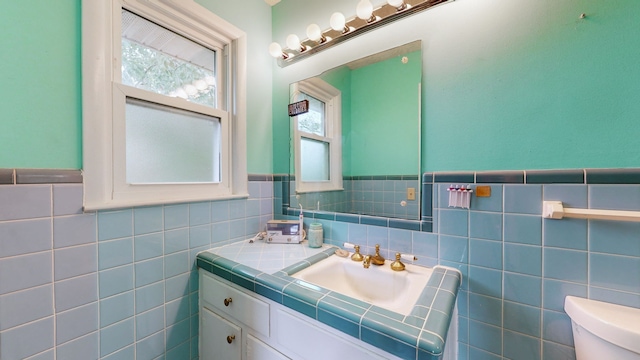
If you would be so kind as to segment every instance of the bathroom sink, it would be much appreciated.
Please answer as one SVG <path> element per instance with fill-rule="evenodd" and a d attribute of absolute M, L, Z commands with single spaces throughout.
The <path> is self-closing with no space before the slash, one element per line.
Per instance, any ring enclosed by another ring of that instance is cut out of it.
<path fill-rule="evenodd" d="M 368 268 L 364 268 L 362 262 L 352 261 L 349 257 L 345 258 L 333 255 L 291 275 L 294 278 L 299 279 L 298 283 L 304 286 L 305 282 L 331 290 L 407 316 L 411 311 L 430 278 L 433 269 L 409 264 L 404 271 L 393 271 L 390 267 L 391 261 L 387 260 L 384 265 L 378 266 L 372 265 Z"/>

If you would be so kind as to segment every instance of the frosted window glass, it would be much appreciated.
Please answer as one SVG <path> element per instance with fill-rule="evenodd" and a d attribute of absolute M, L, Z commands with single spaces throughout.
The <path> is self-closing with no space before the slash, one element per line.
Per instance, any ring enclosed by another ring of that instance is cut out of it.
<path fill-rule="evenodd" d="M 130 184 L 169 183 L 220 183 L 220 160 L 221 124 L 219 118 L 199 114 L 134 99 L 127 99 L 126 110 L 126 181 Z"/>
<path fill-rule="evenodd" d="M 328 181 L 330 176 L 329 157 L 330 152 L 329 143 L 305 138 L 301 138 L 301 171 L 302 181 Z"/>

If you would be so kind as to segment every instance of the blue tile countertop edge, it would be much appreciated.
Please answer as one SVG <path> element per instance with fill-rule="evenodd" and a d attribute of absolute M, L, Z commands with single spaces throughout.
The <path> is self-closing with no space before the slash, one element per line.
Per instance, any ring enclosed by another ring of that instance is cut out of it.
<path fill-rule="evenodd" d="M 405 316 L 323 288 L 313 289 L 302 286 L 291 275 L 315 263 L 334 255 L 336 247 L 332 247 L 272 274 L 268 274 L 207 251 L 200 252 L 197 256 L 197 266 L 202 269 L 310 317 L 347 334 L 402 358 L 410 359 L 438 359 L 443 353 L 445 341 L 461 280 L 460 272 L 451 268 L 436 266 L 426 286 L 409 315 Z"/>

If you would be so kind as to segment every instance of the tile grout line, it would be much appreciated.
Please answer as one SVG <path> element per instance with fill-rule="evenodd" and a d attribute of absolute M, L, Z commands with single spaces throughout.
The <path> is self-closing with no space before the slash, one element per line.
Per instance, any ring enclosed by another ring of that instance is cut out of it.
<path fill-rule="evenodd" d="M 55 284 L 55 271 L 54 228 L 54 212 L 55 206 L 54 202 L 53 185 L 50 185 L 50 216 L 51 248 L 51 279 L 52 303 L 53 317 L 54 325 L 52 330 L 53 332 L 53 356 L 54 360 L 57 359 L 57 348 L 58 338 L 57 329 L 58 313 L 56 307 L 56 301 L 55 293 L 56 295 Z M 14 170 L 14 177 L 15 175 L 15 168 Z"/>
<path fill-rule="evenodd" d="M 541 229 L 540 248 L 541 256 L 540 254 L 541 262 L 540 266 L 541 282 L 541 305 L 539 322 L 540 332 L 539 336 L 540 340 L 539 349 L 541 357 L 544 352 L 544 343 L 543 339 L 544 335 L 544 305 L 545 307 L 544 298 L 545 293 L 544 291 L 545 275 L 545 271 L 544 266 L 545 262 L 544 257 L 545 259 L 545 220 L 541 217 Z M 541 190 L 542 194 L 542 202 L 545 198 L 545 186 L 543 185 Z"/>

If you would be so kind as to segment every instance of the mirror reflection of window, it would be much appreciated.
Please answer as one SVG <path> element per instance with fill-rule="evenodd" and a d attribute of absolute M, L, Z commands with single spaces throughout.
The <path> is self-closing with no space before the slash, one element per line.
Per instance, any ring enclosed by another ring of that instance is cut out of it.
<path fill-rule="evenodd" d="M 318 135 L 319 136 L 325 136 L 326 132 L 325 127 L 325 103 L 305 93 L 300 93 L 300 100 L 309 100 L 309 111 L 306 113 L 298 115 L 298 130 L 304 132 Z"/>
<path fill-rule="evenodd" d="M 326 181 L 330 179 L 330 170 L 329 161 L 330 147 L 328 142 L 314 140 L 302 137 L 301 140 L 301 153 L 302 169 L 301 169 L 303 181 Z"/>
<path fill-rule="evenodd" d="M 325 181 L 330 180 L 329 159 L 330 150 L 328 142 L 307 138 L 301 135 L 301 158 L 302 166 L 301 173 L 303 181 Z M 317 136 L 324 137 L 326 133 L 325 106 L 324 102 L 309 95 L 301 92 L 300 99 L 309 101 L 309 112 L 298 115 L 298 130 L 305 133 L 319 135 Z"/>
<path fill-rule="evenodd" d="M 292 101 L 308 99 L 311 107 L 315 100 L 303 94 L 324 100 L 322 91 L 309 91 L 315 89 L 334 88 L 336 93 L 340 93 L 341 137 L 342 168 L 340 174 L 331 166 L 331 177 L 342 176 L 342 189 L 325 188 L 316 191 L 304 181 L 300 181 L 300 169 L 305 173 L 306 168 L 313 167 L 316 171 L 324 162 L 324 151 L 319 144 L 314 144 L 313 153 L 303 157 L 301 162 L 292 162 L 291 172 L 295 177 L 292 187 L 296 195 L 290 198 L 290 206 L 296 208 L 300 205 L 324 211 L 341 212 L 414 220 L 420 219 L 421 189 L 420 163 L 422 131 L 420 109 L 422 69 L 422 53 L 420 40 L 361 58 L 328 70 L 317 76 L 299 81 L 290 86 Z M 292 145 L 299 143 L 301 137 L 317 139 L 301 128 L 291 126 Z M 331 108 L 326 100 L 326 130 L 331 133 Z M 298 160 L 299 149 L 292 146 L 291 156 Z M 338 142 L 330 143 L 329 150 L 333 153 Z M 409 199 L 408 192 L 414 192 L 415 196 Z"/>
<path fill-rule="evenodd" d="M 336 191 L 343 190 L 342 181 L 342 156 L 341 115 L 342 111 L 340 91 L 326 82 L 319 79 L 311 79 L 297 84 L 292 100 L 297 101 L 307 100 L 309 111 L 294 118 L 294 137 L 293 142 L 295 150 L 294 160 L 296 164 L 296 193 L 302 193 L 312 191 Z"/>

